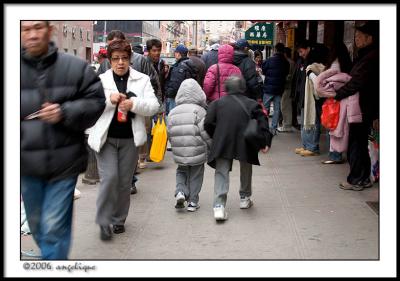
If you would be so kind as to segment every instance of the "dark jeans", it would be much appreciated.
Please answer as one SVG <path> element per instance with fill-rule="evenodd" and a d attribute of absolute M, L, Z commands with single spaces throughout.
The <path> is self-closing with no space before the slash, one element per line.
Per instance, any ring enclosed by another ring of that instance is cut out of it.
<path fill-rule="evenodd" d="M 67 260 L 71 241 L 71 232 L 74 192 L 78 176 L 72 176 L 68 178 L 51 182 L 46 181 L 36 177 L 26 176 L 21 176 L 21 190 L 29 226 L 34 239 L 41 251 L 42 260 Z"/>

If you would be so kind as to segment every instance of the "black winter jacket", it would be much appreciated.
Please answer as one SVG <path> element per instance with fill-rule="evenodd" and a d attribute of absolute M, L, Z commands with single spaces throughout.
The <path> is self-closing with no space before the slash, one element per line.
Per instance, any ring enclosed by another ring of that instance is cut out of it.
<path fill-rule="evenodd" d="M 262 83 L 259 82 L 256 71 L 256 66 L 254 61 L 249 57 L 247 53 L 242 52 L 238 51 L 234 51 L 234 65 L 238 66 L 242 73 L 243 77 L 246 81 L 247 92 L 246 93 L 247 97 L 255 100 L 262 99 Z"/>
<path fill-rule="evenodd" d="M 87 166 L 87 153 L 84 131 L 95 124 L 105 108 L 105 98 L 103 88 L 100 80 L 92 68 L 85 61 L 63 53 L 58 53 L 56 48 L 51 41 L 48 53 L 39 59 L 29 56 L 23 48 L 21 52 L 21 165 L 21 175 L 26 176 L 40 177 L 44 180 L 58 180 L 84 172 Z M 40 109 L 42 104 L 46 101 L 52 103 L 59 103 L 62 111 L 62 120 L 55 124 L 47 123 L 38 119 L 24 120 L 26 116 Z"/>
<path fill-rule="evenodd" d="M 289 63 L 282 53 L 277 53 L 263 62 L 262 67 L 262 71 L 265 76 L 263 91 L 264 91 L 264 94 L 273 95 L 277 95 L 282 96 L 286 82 L 286 78 L 289 72 L 289 67 L 290 67 Z"/>
<path fill-rule="evenodd" d="M 196 70 L 192 68 L 194 63 L 190 61 L 188 57 L 183 57 L 178 60 L 175 64 L 171 66 L 165 86 L 166 97 L 171 98 L 175 98 L 178 90 L 181 84 L 185 79 L 192 78 L 196 80 Z"/>
<path fill-rule="evenodd" d="M 204 128 L 213 141 L 209 154 L 208 163 L 211 167 L 215 168 L 215 160 L 219 158 L 230 159 L 234 159 L 256 165 L 260 165 L 258 157 L 258 151 L 245 141 L 243 134 L 250 118 L 239 103 L 233 98 L 232 93 L 210 103 L 207 112 L 204 123 Z M 272 135 L 268 129 L 268 119 L 263 113 L 260 105 L 255 101 L 241 94 L 235 94 L 249 110 L 253 119 L 257 119 L 260 132 L 261 133 L 259 147 L 271 146 Z"/>
<path fill-rule="evenodd" d="M 359 56 L 350 73 L 351 80 L 338 90 L 337 89 L 335 99 L 340 100 L 359 92 L 359 100 L 360 106 L 363 116 L 363 122 L 370 122 L 379 118 L 379 49 L 374 45 L 370 45 L 358 51 Z"/>

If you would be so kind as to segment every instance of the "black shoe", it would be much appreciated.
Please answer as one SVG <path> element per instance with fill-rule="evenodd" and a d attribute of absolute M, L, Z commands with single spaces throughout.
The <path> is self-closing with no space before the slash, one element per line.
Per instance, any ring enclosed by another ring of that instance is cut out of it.
<path fill-rule="evenodd" d="M 137 189 L 135 185 L 136 184 L 133 184 L 130 189 L 130 194 L 136 194 L 137 193 Z"/>
<path fill-rule="evenodd" d="M 113 227 L 113 231 L 115 234 L 119 234 L 125 232 L 125 228 L 124 225 L 114 225 Z"/>
<path fill-rule="evenodd" d="M 100 226 L 100 239 L 104 241 L 111 240 L 112 236 L 111 229 L 109 226 Z"/>

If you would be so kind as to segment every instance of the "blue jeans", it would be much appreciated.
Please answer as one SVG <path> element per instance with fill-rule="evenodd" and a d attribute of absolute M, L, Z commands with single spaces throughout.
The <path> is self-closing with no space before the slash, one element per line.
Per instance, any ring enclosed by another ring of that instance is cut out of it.
<path fill-rule="evenodd" d="M 64 179 L 50 182 L 36 177 L 26 176 L 21 176 L 21 190 L 29 226 L 34 239 L 41 251 L 42 260 L 67 260 L 71 242 L 71 232 L 74 192 L 78 176 L 74 176 Z"/>
<path fill-rule="evenodd" d="M 263 101 L 264 105 L 269 112 L 271 101 L 273 101 L 274 107 L 274 112 L 273 114 L 271 128 L 273 129 L 277 129 L 278 124 L 280 115 L 281 107 L 281 96 L 279 95 L 274 95 L 264 94 L 263 97 Z"/>
<path fill-rule="evenodd" d="M 301 134 L 302 144 L 304 149 L 314 152 L 319 153 L 319 145 L 321 128 L 320 117 L 322 108 L 316 107 L 315 126 L 309 130 L 305 130 L 303 126 L 304 124 L 304 108 L 301 109 L 301 124 L 302 122 Z"/>
<path fill-rule="evenodd" d="M 171 110 L 175 107 L 176 107 L 176 105 L 175 98 L 167 98 L 166 103 L 166 115 L 168 115 Z"/>

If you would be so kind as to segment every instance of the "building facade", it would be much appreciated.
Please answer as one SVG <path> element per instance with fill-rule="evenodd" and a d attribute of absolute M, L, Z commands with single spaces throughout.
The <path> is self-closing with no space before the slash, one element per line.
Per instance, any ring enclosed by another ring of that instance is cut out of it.
<path fill-rule="evenodd" d="M 78 57 L 89 62 L 89 63 L 93 61 L 93 55 L 92 57 L 93 49 L 93 26 L 92 21 L 51 21 L 51 23 L 54 27 L 54 30 L 52 39 L 55 43 L 61 53 L 62 52 L 67 53 Z"/>

